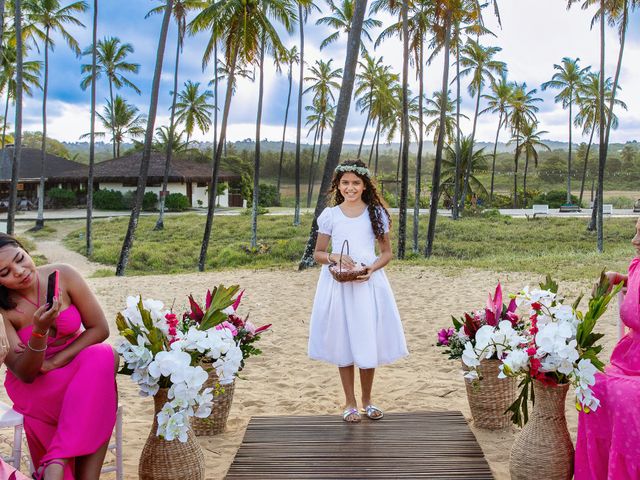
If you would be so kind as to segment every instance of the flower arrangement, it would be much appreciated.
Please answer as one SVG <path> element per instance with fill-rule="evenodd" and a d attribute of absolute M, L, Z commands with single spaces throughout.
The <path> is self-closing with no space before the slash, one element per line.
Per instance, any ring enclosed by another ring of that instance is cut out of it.
<path fill-rule="evenodd" d="M 497 284 L 493 297 L 489 294 L 486 306 L 482 309 L 477 310 L 470 313 L 465 312 L 461 318 L 452 317 L 453 327 L 444 328 L 439 331 L 437 345 L 445 348 L 444 353 L 448 355 L 450 359 L 464 358 L 468 353 L 468 349 L 472 349 L 479 340 L 483 344 L 485 335 L 504 321 L 503 329 L 511 328 L 514 332 L 523 330 L 524 324 L 515 312 L 516 308 L 516 302 L 513 298 L 508 305 L 503 304 L 503 296 L 501 284 Z M 496 351 L 494 354 L 485 358 L 499 358 Z"/>
<path fill-rule="evenodd" d="M 604 335 L 592 332 L 597 320 L 606 310 L 609 303 L 620 287 L 609 290 L 609 282 L 603 273 L 599 282 L 594 290 L 586 313 L 577 310 L 581 297 L 571 305 L 565 304 L 564 299 L 558 293 L 558 284 L 548 276 L 545 282 L 540 284 L 540 288 L 532 290 L 526 288 L 513 297 L 519 308 L 526 310 L 526 330 L 518 332 L 514 330 L 509 322 L 502 321 L 496 326 L 484 326 L 476 333 L 475 344 L 466 342 L 462 358 L 469 371 L 466 375 L 471 378 L 477 377 L 477 368 L 483 358 L 499 358 L 501 362 L 499 378 L 512 377 L 521 378 L 519 395 L 509 409 L 512 414 L 512 421 L 521 426 L 528 421 L 528 400 L 534 401 L 531 385 L 533 378 L 550 385 L 571 384 L 576 388 L 576 408 L 587 413 L 598 408 L 599 400 L 593 396 L 591 388 L 595 383 L 595 373 L 605 367 L 597 356 L 602 348 L 595 343 Z"/>
<path fill-rule="evenodd" d="M 212 388 L 202 388 L 209 375 L 198 363 L 204 359 L 211 362 L 222 384 L 231 382 L 243 363 L 243 353 L 236 340 L 237 331 L 228 320 L 230 316 L 227 308 L 240 302 L 234 297 L 240 288 L 219 286 L 207 294 L 207 309 L 199 320 L 184 314 L 181 320 L 173 313 L 165 308 L 162 302 L 137 296 L 128 296 L 125 310 L 117 314 L 116 323 L 122 339 L 116 349 L 126 362 L 120 373 L 129 374 L 140 387 L 140 394 L 144 396 L 155 395 L 160 388 L 168 388 L 168 400 L 157 416 L 158 426 L 157 435 L 169 441 L 177 439 L 183 442 L 187 441 L 189 418 L 193 416 L 204 418 L 210 414 L 214 392 Z"/>

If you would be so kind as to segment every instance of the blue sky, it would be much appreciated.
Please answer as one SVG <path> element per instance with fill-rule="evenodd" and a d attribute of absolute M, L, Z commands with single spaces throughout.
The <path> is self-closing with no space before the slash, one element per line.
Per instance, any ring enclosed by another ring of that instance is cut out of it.
<path fill-rule="evenodd" d="M 565 10 L 566 2 L 559 0 L 510 0 L 501 2 L 502 29 L 487 11 L 488 25 L 496 34 L 496 38 L 484 37 L 484 43 L 502 47 L 497 57 L 508 64 L 510 80 L 525 81 L 530 88 L 538 88 L 553 75 L 553 63 L 559 63 L 564 56 L 579 57 L 583 66 L 592 65 L 596 71 L 599 60 L 598 31 L 588 28 L 593 11 Z M 140 96 L 126 87 L 120 92 L 126 99 L 139 107 L 142 114 L 147 112 L 161 20 L 161 14 L 145 19 L 146 12 L 160 2 L 147 0 L 110 0 L 101 2 L 99 16 L 99 37 L 116 36 L 134 46 L 135 52 L 129 60 L 141 64 L 140 73 L 131 78 L 143 92 Z M 60 140 L 75 141 L 89 129 L 89 92 L 80 90 L 80 64 L 90 61 L 89 57 L 77 59 L 62 40 L 56 37 L 56 49 L 50 56 L 49 135 Z M 640 54 L 640 14 L 636 13 L 630 23 L 633 29 L 628 36 L 622 73 L 620 98 L 629 105 L 629 112 L 619 111 L 620 127 L 612 136 L 612 141 L 640 140 L 640 84 L 637 71 Z M 286 72 L 278 75 L 271 62 L 267 62 L 262 137 L 275 141 L 281 138 L 287 90 Z M 232 103 L 228 134 L 230 140 L 240 140 L 254 135 L 258 84 L 242 79 Z M 314 25 L 320 14 L 313 14 L 306 27 L 306 59 L 307 67 L 317 60 L 333 58 L 335 67 L 343 67 L 346 37 L 320 52 L 319 44 L 330 32 L 328 28 Z M 205 86 L 212 76 L 212 70 L 202 73 L 201 59 L 206 40 L 205 34 L 186 39 L 180 70 L 180 85 L 186 80 L 199 81 Z M 544 100 L 539 115 L 542 130 L 548 130 L 547 139 L 567 141 L 568 112 L 553 102 L 554 91 L 538 92 Z M 168 123 L 173 74 L 176 32 L 173 23 L 170 29 L 163 71 L 157 126 Z M 374 53 L 379 56 L 397 72 L 401 72 L 401 43 L 398 39 L 385 42 Z M 41 130 L 41 92 L 36 92 L 35 97 L 25 101 L 25 130 Z M 442 58 L 436 58 L 426 71 L 426 89 L 429 96 L 439 89 L 442 69 Z M 358 142 L 366 119 L 352 107 L 345 142 Z M 479 119 L 477 138 L 484 141 L 493 141 L 497 119 L 489 114 Z M 615 30 L 607 29 L 607 74 L 613 76 L 617 51 L 617 36 Z M 87 29 L 71 29 L 83 48 L 91 42 L 91 11 L 82 17 Z M 294 74 L 294 94 L 289 115 L 288 140 L 295 140 L 295 92 L 297 88 Z M 99 84 L 98 101 L 100 112 L 108 94 L 107 84 L 104 80 Z M 463 99 L 463 112 L 472 117 L 474 102 L 467 95 Z M 283 31 L 283 41 L 288 47 L 298 43 L 298 34 L 289 35 Z M 193 139 L 210 140 L 213 135 L 196 133 Z M 417 93 L 415 75 L 411 72 L 411 88 Z M 575 141 L 585 140 L 577 129 L 573 131 Z M 462 125 L 464 133 L 469 134 L 472 126 L 470 122 Z M 394 20 L 381 14 L 380 19 L 387 25 Z M 325 3 L 320 3 L 325 15 L 329 13 Z M 224 96 L 224 83 L 220 84 L 220 98 Z M 462 80 L 466 95 L 467 80 Z M 373 31 L 371 37 L 376 38 L 379 31 Z"/>

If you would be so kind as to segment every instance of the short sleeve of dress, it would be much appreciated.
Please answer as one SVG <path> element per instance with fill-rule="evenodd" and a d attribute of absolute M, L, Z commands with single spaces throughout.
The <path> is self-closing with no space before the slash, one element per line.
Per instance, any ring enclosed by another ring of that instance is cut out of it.
<path fill-rule="evenodd" d="M 318 233 L 327 235 L 331 235 L 332 231 L 332 212 L 330 207 L 326 207 L 323 211 L 318 217 L 317 221 L 318 225 Z"/>
<path fill-rule="evenodd" d="M 378 214 L 382 222 L 383 228 L 384 233 L 389 233 L 390 228 L 390 224 L 389 219 L 386 212 L 385 211 L 382 207 L 377 207 L 378 211 Z"/>

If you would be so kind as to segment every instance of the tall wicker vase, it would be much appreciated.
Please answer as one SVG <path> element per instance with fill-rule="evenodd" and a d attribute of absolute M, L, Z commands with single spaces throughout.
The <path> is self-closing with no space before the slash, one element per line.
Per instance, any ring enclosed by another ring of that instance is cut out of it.
<path fill-rule="evenodd" d="M 473 381 L 465 378 L 466 392 L 474 424 L 478 428 L 493 430 L 505 428 L 511 425 L 510 415 L 504 413 L 516 398 L 516 379 L 512 377 L 498 379 L 500 361 L 495 359 L 481 361 L 478 371 L 480 379 Z"/>
<path fill-rule="evenodd" d="M 189 429 L 187 442 L 182 442 L 177 439 L 172 441 L 166 441 L 156 435 L 158 425 L 157 420 L 157 414 L 162 408 L 167 400 L 168 389 L 160 389 L 154 397 L 154 417 L 152 429 L 144 446 L 140 459 L 138 471 L 140 480 L 204 480 L 205 474 L 205 461 L 203 452 L 192 430 Z"/>
<path fill-rule="evenodd" d="M 209 417 L 203 418 L 191 417 L 191 426 L 194 432 L 198 436 L 210 436 L 219 434 L 225 431 L 235 389 L 235 380 L 230 384 L 222 385 L 218 388 L 223 390 L 213 397 L 212 411 Z M 215 369 L 211 363 L 201 362 L 200 364 L 207 372 L 209 376 L 204 385 L 205 388 L 212 388 L 216 389 L 219 379 Z"/>
<path fill-rule="evenodd" d="M 528 422 L 517 437 L 512 447 L 510 457 L 510 472 L 512 480 L 532 480 L 536 479 L 555 480 L 569 480 L 573 477 L 574 454 L 574 447 L 567 426 L 565 414 L 565 401 L 569 385 L 548 386 L 534 379 L 535 406 Z"/>

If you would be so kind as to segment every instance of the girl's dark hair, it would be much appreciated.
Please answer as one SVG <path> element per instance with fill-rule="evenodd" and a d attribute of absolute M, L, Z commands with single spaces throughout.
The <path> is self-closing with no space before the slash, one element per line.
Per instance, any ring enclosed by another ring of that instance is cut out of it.
<path fill-rule="evenodd" d="M 4 310 L 10 310 L 16 307 L 15 302 L 11 300 L 10 295 L 10 290 L 6 287 L 0 284 L 0 308 Z M 22 249 L 28 253 L 24 246 L 14 237 L 10 235 L 4 233 L 0 233 L 0 249 L 8 245 L 17 247 Z"/>
<path fill-rule="evenodd" d="M 364 183 L 365 187 L 362 196 L 362 200 L 366 203 L 373 231 L 376 239 L 381 239 L 384 235 L 384 225 L 382 215 L 386 215 L 389 226 L 391 226 L 391 218 L 389 213 L 387 204 L 377 191 L 374 180 L 367 175 L 360 174 L 356 171 L 335 171 L 333 177 L 329 194 L 329 198 L 332 205 L 338 205 L 344 202 L 344 198 L 339 190 L 340 180 L 345 173 L 352 173 L 359 177 Z M 341 163 L 340 165 L 367 168 L 366 164 L 359 160 L 348 160 Z"/>

